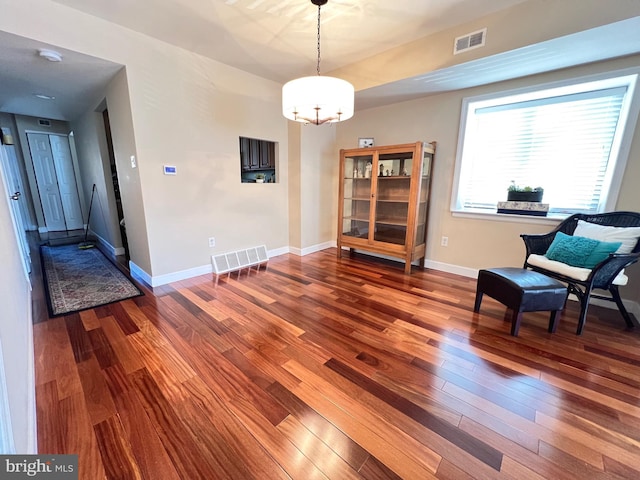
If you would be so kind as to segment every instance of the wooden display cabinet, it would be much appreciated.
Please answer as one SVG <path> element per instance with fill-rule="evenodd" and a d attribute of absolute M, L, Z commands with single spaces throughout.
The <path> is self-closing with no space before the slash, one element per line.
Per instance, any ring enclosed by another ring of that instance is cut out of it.
<path fill-rule="evenodd" d="M 435 152 L 436 142 L 427 143 L 418 142 L 409 144 L 340 150 L 339 210 L 338 215 L 338 258 L 342 255 L 344 248 L 367 251 L 403 259 L 405 263 L 404 273 L 410 274 L 412 261 L 420 260 L 420 265 L 424 267 L 431 174 Z"/>

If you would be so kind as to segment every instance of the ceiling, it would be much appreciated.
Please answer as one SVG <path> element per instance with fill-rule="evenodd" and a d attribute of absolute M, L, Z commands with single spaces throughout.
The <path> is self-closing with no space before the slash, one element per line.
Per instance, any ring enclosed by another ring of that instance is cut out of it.
<path fill-rule="evenodd" d="M 306 0 L 52 0 L 58 3 L 195 52 L 251 73 L 282 83 L 296 77 L 315 73 L 316 49 L 317 8 Z M 330 71 L 439 31 L 456 26 L 519 3 L 524 0 L 339 0 L 330 0 L 322 8 L 321 47 L 322 53 L 321 72 Z M 58 119 L 72 120 L 96 102 L 96 97 L 122 66 L 103 60 L 6 33 L 0 31 L 0 111 Z M 630 19 L 612 26 L 607 26 L 382 86 L 356 92 L 356 108 L 365 108 L 441 91 L 467 87 L 632 53 L 640 52 L 639 21 Z M 63 62 L 50 62 L 37 55 L 38 48 L 53 48 L 63 55 Z M 40 93 L 56 97 L 45 101 L 33 95 Z"/>

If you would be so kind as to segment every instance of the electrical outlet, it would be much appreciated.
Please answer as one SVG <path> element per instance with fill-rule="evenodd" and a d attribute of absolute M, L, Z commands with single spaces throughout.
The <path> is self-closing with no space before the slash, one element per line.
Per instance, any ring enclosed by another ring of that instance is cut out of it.
<path fill-rule="evenodd" d="M 208 239 L 209 247 L 215 247 L 215 239 L 214 237 L 211 237 Z"/>
<path fill-rule="evenodd" d="M 448 237 L 446 236 L 442 236 L 441 241 L 441 246 L 446 247 L 448 246 Z"/>

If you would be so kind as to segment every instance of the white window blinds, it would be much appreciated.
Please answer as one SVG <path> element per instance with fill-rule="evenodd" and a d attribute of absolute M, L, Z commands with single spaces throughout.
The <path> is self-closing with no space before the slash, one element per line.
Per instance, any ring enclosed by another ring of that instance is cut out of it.
<path fill-rule="evenodd" d="M 560 213 L 597 212 L 606 196 L 621 134 L 620 122 L 628 89 L 627 85 L 576 92 L 545 96 L 539 94 L 534 99 L 522 99 L 523 95 L 513 96 L 517 102 L 498 98 L 467 103 L 466 121 L 457 195 L 457 205 L 463 210 L 495 211 L 497 202 L 506 200 L 508 187 L 513 181 L 517 186 L 544 187 L 543 202 L 550 204 L 550 212 Z"/>

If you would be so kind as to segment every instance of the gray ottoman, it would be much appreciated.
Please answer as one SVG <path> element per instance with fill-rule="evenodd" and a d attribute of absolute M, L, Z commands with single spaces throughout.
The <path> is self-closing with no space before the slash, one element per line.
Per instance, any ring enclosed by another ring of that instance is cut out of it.
<path fill-rule="evenodd" d="M 564 307 L 568 293 L 567 287 L 562 283 L 537 272 L 520 268 L 505 267 L 479 270 L 474 310 L 478 313 L 484 293 L 513 310 L 511 330 L 511 335 L 517 336 L 523 312 L 542 311 L 551 311 L 548 329 L 550 333 L 555 332 L 557 327 L 556 320 L 557 315 Z"/>

